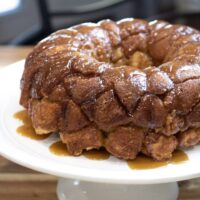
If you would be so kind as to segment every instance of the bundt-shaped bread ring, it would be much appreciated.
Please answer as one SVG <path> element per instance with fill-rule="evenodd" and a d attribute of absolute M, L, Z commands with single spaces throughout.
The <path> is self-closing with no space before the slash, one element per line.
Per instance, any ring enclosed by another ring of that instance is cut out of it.
<path fill-rule="evenodd" d="M 104 147 L 113 155 L 124 159 L 134 159 L 140 151 L 157 160 L 169 159 L 175 149 L 189 147 L 197 144 L 200 140 L 200 32 L 187 26 L 181 25 L 172 25 L 163 21 L 156 21 L 148 22 L 144 20 L 128 18 L 117 22 L 109 20 L 104 20 L 97 23 L 85 23 L 55 32 L 40 42 L 27 57 L 24 72 L 21 81 L 21 98 L 20 102 L 28 111 L 37 134 L 44 134 L 52 132 L 58 132 L 62 140 L 67 146 L 70 153 L 74 155 L 80 155 L 84 149 L 88 149 Z"/>

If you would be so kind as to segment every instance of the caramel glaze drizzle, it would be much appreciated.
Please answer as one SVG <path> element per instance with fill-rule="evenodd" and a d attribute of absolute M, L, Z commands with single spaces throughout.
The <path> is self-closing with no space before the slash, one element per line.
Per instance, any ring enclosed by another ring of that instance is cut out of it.
<path fill-rule="evenodd" d="M 93 160 L 107 160 L 110 156 L 110 154 L 103 148 L 102 148 L 98 150 L 92 149 L 94 150 L 84 151 L 83 151 L 82 155 L 88 159 Z M 70 156 L 70 154 L 67 149 L 66 145 L 60 141 L 58 141 L 50 145 L 49 149 L 51 153 L 52 153 L 59 156 Z"/>
<path fill-rule="evenodd" d="M 18 134 L 23 136 L 26 137 L 27 137 L 34 140 L 42 140 L 47 138 L 48 136 L 49 138 L 49 134 L 45 134 L 41 135 L 36 134 L 36 133 L 32 125 L 32 123 L 30 117 L 28 115 L 26 110 L 22 110 L 22 111 L 17 112 L 14 114 L 14 118 L 19 120 L 22 121 L 23 124 L 16 129 L 18 130 L 16 130 Z"/>
<path fill-rule="evenodd" d="M 167 166 L 169 164 L 180 164 L 188 160 L 189 159 L 187 155 L 184 151 L 180 150 L 176 150 L 173 154 L 172 158 L 170 160 L 164 161 L 156 161 L 151 158 L 148 157 L 143 155 L 138 155 L 136 159 L 127 161 L 128 165 L 130 169 L 139 170 L 151 169 L 158 168 L 163 166 Z"/>
<path fill-rule="evenodd" d="M 139 170 L 151 169 L 158 168 L 163 166 L 167 166 L 169 164 L 179 164 L 188 160 L 188 156 L 187 155 L 184 151 L 180 150 L 176 150 L 173 154 L 172 158 L 168 161 L 154 161 L 153 159 L 143 155 L 139 155 L 136 159 L 127 161 L 128 165 L 130 169 Z M 107 160 L 110 156 L 110 154 L 103 148 L 102 148 L 98 150 L 94 150 L 84 151 L 82 155 L 88 159 L 93 160 Z M 64 144 L 60 141 L 53 143 L 49 148 L 50 152 L 51 152 L 56 155 L 61 156 L 70 156 L 70 154 L 67 150 L 66 145 Z"/>
<path fill-rule="evenodd" d="M 130 169 L 139 170 L 151 169 L 158 168 L 163 166 L 167 166 L 169 164 L 179 164 L 188 160 L 188 156 L 187 155 L 184 151 L 180 150 L 176 150 L 173 154 L 172 158 L 168 161 L 155 161 L 151 158 L 146 157 L 148 156 L 141 155 L 137 156 L 137 158 L 133 160 L 128 160 L 127 163 Z M 15 118 L 23 122 L 23 125 L 19 126 L 17 129 L 17 133 L 23 136 L 36 140 L 42 140 L 48 137 L 49 135 L 50 134 L 40 135 L 36 134 L 36 133 L 32 125 L 31 119 L 28 115 L 26 110 L 22 110 L 14 114 L 14 118 Z M 103 148 L 97 150 L 92 149 L 94 150 L 85 151 L 83 152 L 83 156 L 88 159 L 93 160 L 107 160 L 110 156 L 110 154 Z M 67 149 L 66 145 L 61 142 L 62 141 L 58 141 L 50 145 L 49 150 L 52 153 L 58 156 L 70 156 L 70 154 Z"/>

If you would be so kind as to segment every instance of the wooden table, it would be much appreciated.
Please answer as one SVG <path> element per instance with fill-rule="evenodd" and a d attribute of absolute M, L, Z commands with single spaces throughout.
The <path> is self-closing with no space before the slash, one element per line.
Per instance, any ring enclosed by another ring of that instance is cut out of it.
<path fill-rule="evenodd" d="M 26 168 L 13 163 L 2 157 L 0 157 L 0 200 L 57 200 L 56 193 L 56 184 L 57 178 L 53 176 L 40 173 Z M 26 57 L 29 52 L 31 51 L 32 47 L 8 47 L 0 46 L 0 67 L 3 67 Z M 188 181 L 180 182 L 180 195 L 179 200 L 200 200 L 200 177 L 199 179 L 195 179 Z"/>

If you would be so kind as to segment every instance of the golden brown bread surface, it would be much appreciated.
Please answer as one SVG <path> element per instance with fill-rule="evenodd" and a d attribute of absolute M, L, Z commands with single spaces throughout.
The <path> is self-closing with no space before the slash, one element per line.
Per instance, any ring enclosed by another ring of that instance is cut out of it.
<path fill-rule="evenodd" d="M 117 22 L 109 20 L 104 20 L 98 23 L 86 23 L 55 32 L 37 44 L 26 60 L 24 72 L 21 81 L 21 97 L 20 102 L 28 111 L 37 134 L 45 134 L 51 132 L 59 132 L 62 140 L 73 155 L 80 155 L 84 149 L 99 148 L 103 145 L 111 154 L 124 159 L 134 159 L 140 151 L 157 160 L 169 159 L 176 148 L 181 147 L 189 147 L 197 144 L 200 140 L 199 132 L 200 120 L 200 32 L 187 26 L 179 25 L 172 25 L 163 21 L 148 22 L 144 20 L 128 18 Z"/>

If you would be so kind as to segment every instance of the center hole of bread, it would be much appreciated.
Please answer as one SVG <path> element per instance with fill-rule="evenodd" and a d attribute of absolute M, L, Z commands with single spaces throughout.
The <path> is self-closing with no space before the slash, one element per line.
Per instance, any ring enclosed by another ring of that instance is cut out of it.
<path fill-rule="evenodd" d="M 125 57 L 121 48 L 120 47 L 116 49 L 113 54 L 113 58 L 112 59 L 116 66 L 126 65 L 131 66 L 135 68 L 142 69 L 146 68 L 150 66 L 153 66 L 153 62 L 151 58 L 148 54 L 141 51 L 136 51 L 131 55 L 127 58 Z"/>

